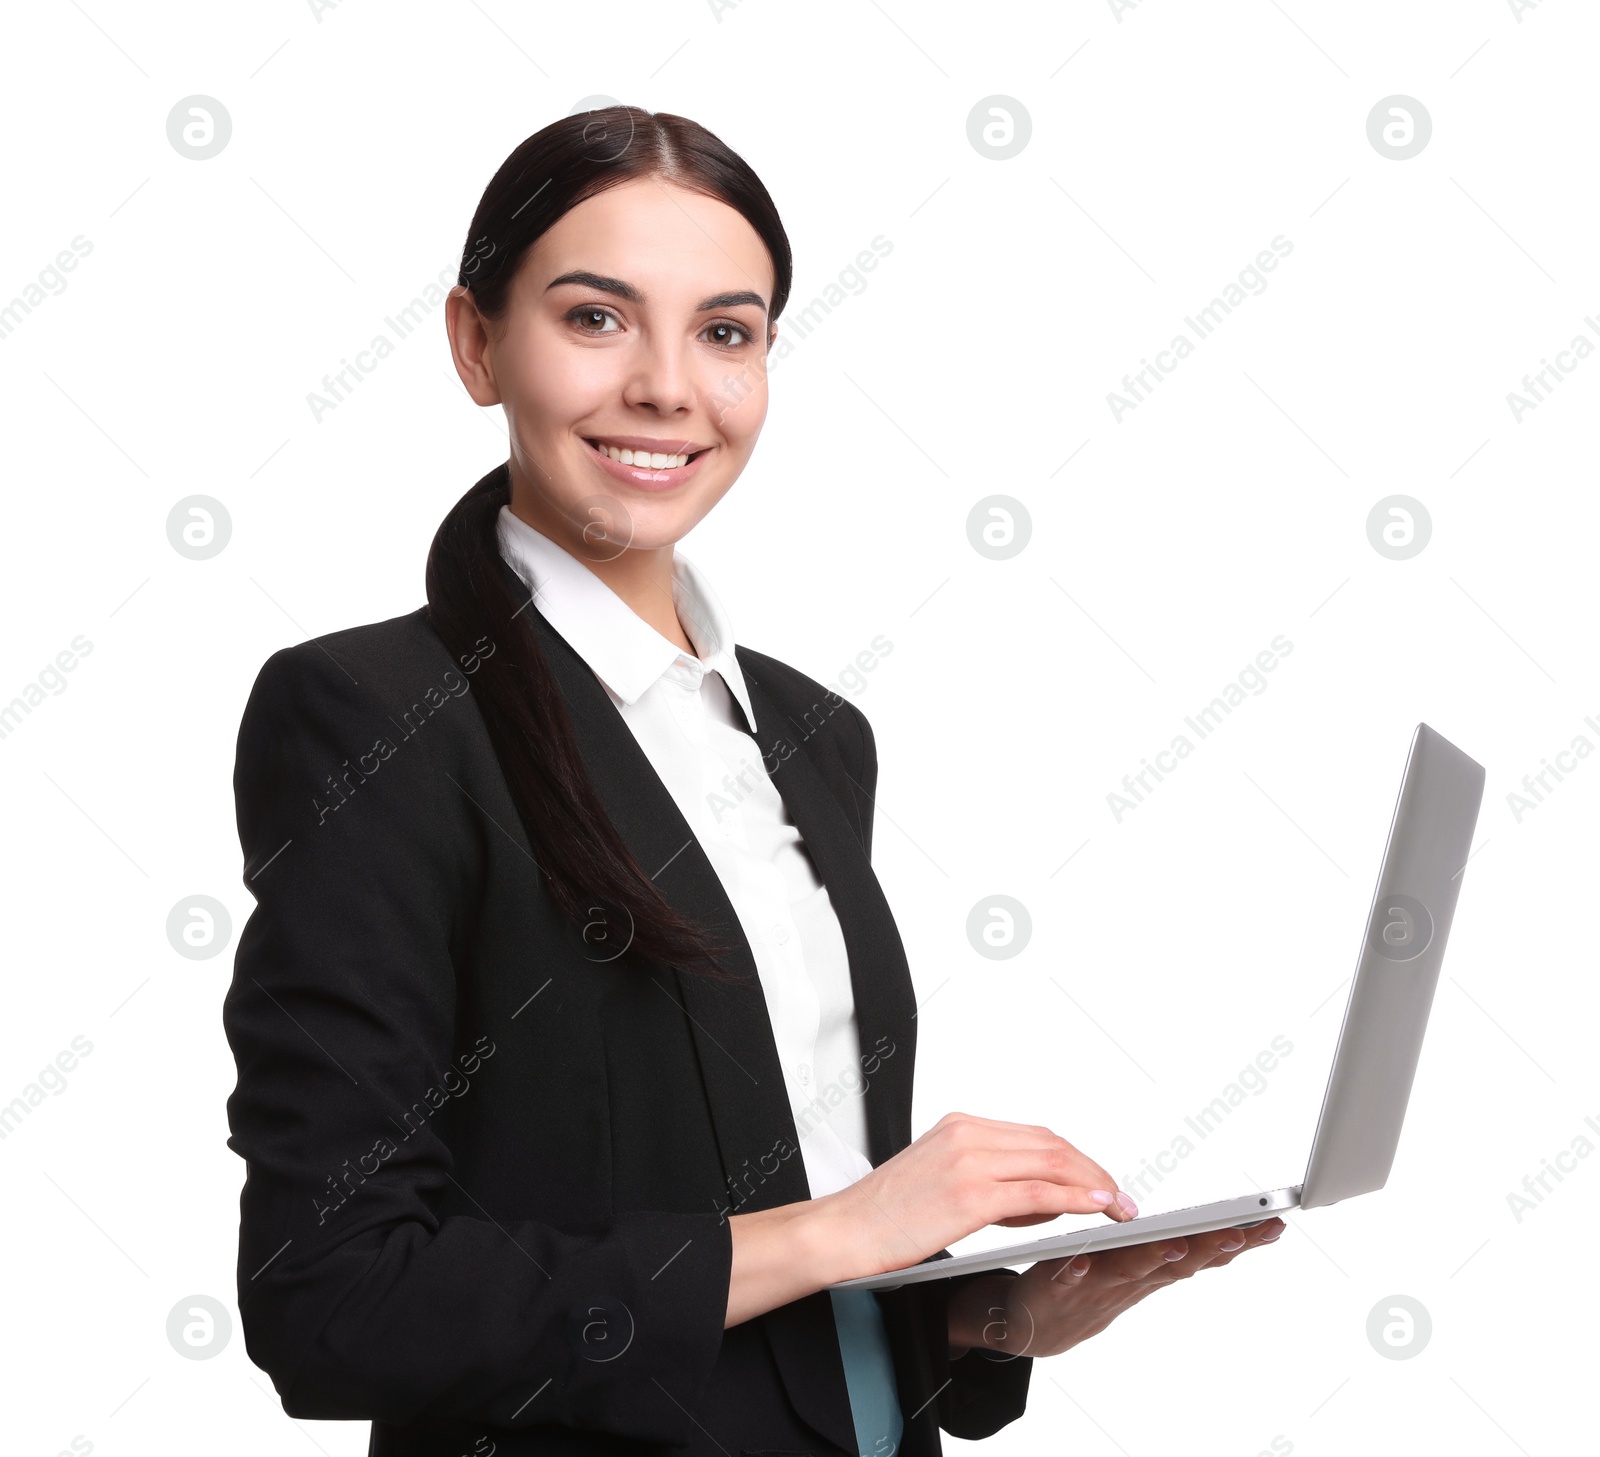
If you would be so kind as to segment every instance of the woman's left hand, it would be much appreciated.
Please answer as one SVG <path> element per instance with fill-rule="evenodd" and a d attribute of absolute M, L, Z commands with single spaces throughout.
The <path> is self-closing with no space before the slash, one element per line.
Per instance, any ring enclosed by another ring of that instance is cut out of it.
<path fill-rule="evenodd" d="M 1099 1333 L 1121 1313 L 1154 1292 L 1207 1269 L 1223 1268 L 1240 1254 L 1275 1241 L 1283 1233 L 1284 1221 L 1273 1217 L 1249 1229 L 1226 1229 L 1038 1263 L 1019 1276 L 1003 1275 L 967 1282 L 951 1294 L 948 1326 L 952 1360 L 974 1346 L 1015 1356 L 1054 1356 Z"/>

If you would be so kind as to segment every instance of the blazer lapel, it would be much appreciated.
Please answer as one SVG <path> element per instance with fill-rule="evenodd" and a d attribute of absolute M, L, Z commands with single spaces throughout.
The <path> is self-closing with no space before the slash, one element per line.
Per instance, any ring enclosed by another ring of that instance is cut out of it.
<path fill-rule="evenodd" d="M 827 890 L 848 950 L 863 1069 L 871 1067 L 864 1095 L 870 1160 L 876 1167 L 909 1143 L 917 1009 L 908 966 L 893 915 L 843 804 L 851 801 L 851 787 L 841 765 L 837 794 L 803 744 L 811 729 L 782 713 L 776 694 L 759 678 L 760 669 L 741 650 L 738 654 L 757 719 L 757 739 L 776 785 Z"/>
<path fill-rule="evenodd" d="M 738 918 L 704 850 L 602 685 L 570 645 L 536 609 L 527 612 L 561 687 L 592 781 L 613 822 L 641 865 L 677 908 L 734 947 L 723 963 L 736 977 L 720 982 L 673 968 L 652 974 L 658 986 L 683 1009 L 691 1028 L 727 1184 L 716 1204 L 735 1214 L 807 1200 L 810 1195 L 769 1016 L 753 957 Z M 854 1453 L 856 1438 L 830 1299 L 823 1291 L 770 1312 L 762 1319 L 788 1394 L 800 1416 L 828 1439 Z M 818 782 L 793 776 L 802 796 L 828 791 Z M 507 566 L 524 606 L 532 600 L 525 583 Z M 790 804 L 797 826 L 822 818 Z M 910 1053 L 901 1062 L 909 1085 Z M 852 946 L 852 979 L 858 951 Z M 875 1117 L 869 1094 L 868 1123 Z"/>

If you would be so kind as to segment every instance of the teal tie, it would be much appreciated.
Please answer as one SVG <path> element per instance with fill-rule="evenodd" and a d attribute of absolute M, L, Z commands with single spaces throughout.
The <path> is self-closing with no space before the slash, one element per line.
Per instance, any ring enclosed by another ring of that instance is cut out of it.
<path fill-rule="evenodd" d="M 899 1450 L 903 1425 L 889 1343 L 878 1302 L 871 1291 L 860 1289 L 830 1291 L 836 1322 L 860 1457 L 892 1457 Z"/>

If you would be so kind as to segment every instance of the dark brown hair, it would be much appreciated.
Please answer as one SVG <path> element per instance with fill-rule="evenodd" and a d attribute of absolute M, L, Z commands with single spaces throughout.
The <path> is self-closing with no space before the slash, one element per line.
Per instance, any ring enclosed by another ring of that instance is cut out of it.
<path fill-rule="evenodd" d="M 473 676 L 473 692 L 549 893 L 588 941 L 623 942 L 631 956 L 716 975 L 726 946 L 673 908 L 635 858 L 610 819 L 586 771 L 560 688 L 532 626 L 521 616 L 515 578 L 498 554 L 498 512 L 508 501 L 509 477 L 504 470 L 489 473 L 451 508 L 432 542 L 426 576 L 429 620 L 451 653 L 464 662 L 486 635 L 495 646 Z M 791 290 L 792 262 L 788 240 L 770 195 L 747 163 L 704 127 L 679 116 L 618 106 L 566 117 L 531 135 L 508 156 L 484 191 L 468 233 L 457 278 L 486 319 L 504 318 L 514 278 L 529 248 L 570 209 L 607 188 L 638 178 L 657 177 L 724 202 L 748 220 L 771 254 L 775 281 L 768 319 L 777 319 Z"/>

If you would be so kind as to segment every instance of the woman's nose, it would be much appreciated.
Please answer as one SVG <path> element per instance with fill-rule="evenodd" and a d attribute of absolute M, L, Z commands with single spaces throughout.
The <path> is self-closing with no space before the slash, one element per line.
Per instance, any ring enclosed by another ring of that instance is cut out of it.
<path fill-rule="evenodd" d="M 664 415 L 692 408 L 695 401 L 695 392 L 689 364 L 680 345 L 649 343 L 641 350 L 634 370 L 624 391 L 625 402 L 632 406 L 654 409 Z"/>

